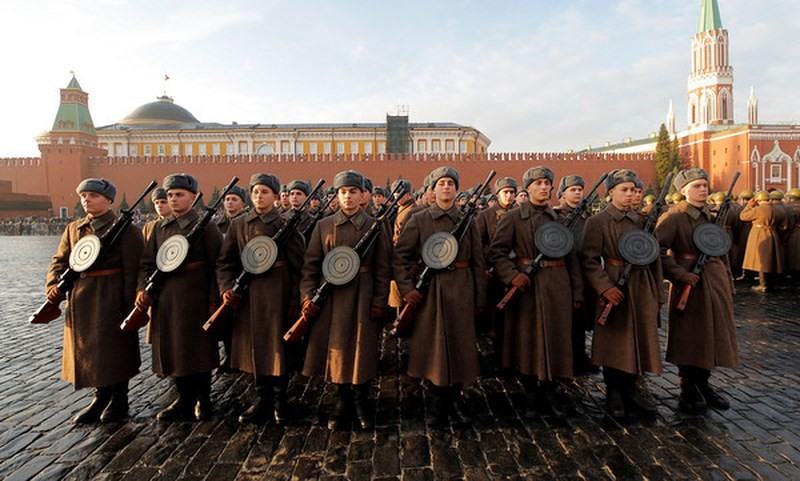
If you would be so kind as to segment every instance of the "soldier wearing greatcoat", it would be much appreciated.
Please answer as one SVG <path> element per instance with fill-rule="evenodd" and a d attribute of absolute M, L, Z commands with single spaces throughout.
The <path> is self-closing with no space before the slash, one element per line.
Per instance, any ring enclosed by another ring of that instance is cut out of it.
<path fill-rule="evenodd" d="M 644 372 L 660 373 L 662 369 L 658 335 L 658 317 L 663 295 L 661 264 L 659 258 L 647 265 L 633 265 L 628 281 L 620 288 L 618 282 L 626 263 L 620 251 L 620 237 L 627 232 L 641 229 L 645 222 L 643 217 L 632 208 L 638 178 L 632 170 L 613 170 L 605 180 L 605 187 L 611 199 L 604 210 L 588 219 L 585 226 L 582 256 L 585 278 L 599 296 L 601 310 L 608 302 L 613 305 L 605 325 L 595 325 L 592 346 L 592 362 L 602 368 L 607 390 L 606 408 L 612 417 L 621 417 L 628 411 L 640 410 L 651 414 L 656 412 L 655 404 L 638 389 L 637 381 Z"/>
<path fill-rule="evenodd" d="M 478 329 L 480 333 L 488 334 L 493 341 L 496 367 L 500 367 L 502 358 L 502 344 L 504 328 L 503 321 L 504 314 L 493 308 L 503 297 L 505 292 L 505 285 L 499 281 L 492 268 L 489 255 L 491 242 L 495 235 L 499 221 L 512 209 L 516 207 L 515 198 L 519 186 L 516 179 L 509 177 L 502 177 L 495 182 L 494 189 L 496 200 L 493 206 L 486 208 L 477 215 L 476 220 L 480 234 L 484 258 L 487 269 L 486 273 L 488 281 L 487 288 L 487 304 L 490 308 L 484 312 L 482 318 L 478 320 Z"/>
<path fill-rule="evenodd" d="M 285 243 L 278 250 L 276 260 L 266 272 L 250 276 L 247 292 L 244 298 L 233 291 L 234 282 L 243 270 L 242 253 L 246 245 L 254 238 L 261 236 L 273 237 L 281 228 L 285 221 L 273 204 L 280 190 L 280 182 L 274 175 L 259 173 L 250 178 L 250 193 L 254 209 L 233 221 L 224 240 L 217 264 L 217 280 L 223 300 L 235 307 L 232 323 L 232 337 L 231 366 L 253 375 L 255 379 L 255 401 L 238 419 L 242 422 L 261 422 L 268 420 L 280 425 L 286 422 L 286 389 L 291 372 L 298 368 L 298 359 L 292 359 L 292 347 L 283 342 L 282 335 L 288 328 L 287 321 L 298 313 L 299 300 L 298 293 L 299 273 L 303 262 L 304 242 L 299 232 L 294 228 Z"/>
<path fill-rule="evenodd" d="M 158 413 L 157 418 L 163 421 L 186 420 L 192 418 L 199 420 L 210 419 L 212 412 L 210 397 L 211 371 L 219 365 L 217 340 L 202 328 L 205 321 L 216 309 L 220 299 L 215 276 L 215 265 L 222 241 L 222 234 L 213 222 L 208 224 L 197 241 L 191 245 L 186 257 L 180 267 L 166 275 L 158 295 L 154 300 L 145 290 L 147 279 L 157 268 L 156 259 L 160 246 L 174 234 L 187 235 L 201 218 L 192 206 L 199 188 L 197 180 L 189 174 L 170 174 L 161 183 L 166 190 L 172 214 L 156 224 L 142 254 L 139 273 L 136 306 L 145 313 L 151 306 L 150 334 L 153 370 L 160 377 L 170 376 L 174 379 L 178 396 L 174 402 Z"/>
<path fill-rule="evenodd" d="M 679 171 L 673 182 L 675 188 L 684 195 L 685 199 L 673 207 L 659 219 L 656 233 L 661 247 L 661 258 L 664 275 L 673 285 L 673 294 L 681 293 L 685 284 L 693 286 L 684 310 L 675 309 L 674 302 L 670 304 L 668 338 L 666 360 L 678 366 L 680 379 L 680 407 L 685 410 L 703 409 L 707 406 L 719 409 L 727 409 L 730 405 L 708 382 L 712 370 L 716 367 L 736 367 L 739 360 L 733 312 L 733 280 L 727 255 L 709 257 L 700 273 L 695 275 L 692 270 L 701 252 L 693 240 L 694 231 L 700 226 L 715 221 L 706 203 L 708 195 L 708 174 L 704 169 L 695 168 Z M 720 235 L 728 235 L 724 230 Z"/>
<path fill-rule="evenodd" d="M 458 171 L 449 167 L 441 167 L 432 171 L 428 176 L 436 199 L 431 206 L 412 215 L 402 230 L 393 254 L 393 273 L 403 300 L 415 308 L 416 314 L 410 339 L 407 374 L 429 381 L 432 385 L 430 390 L 431 402 L 428 421 L 434 425 L 444 425 L 452 411 L 455 422 L 464 423 L 471 421 L 463 403 L 462 387 L 476 381 L 479 371 L 474 318 L 477 311 L 485 306 L 486 284 L 484 262 L 479 233 L 473 218 L 459 244 L 456 259 L 445 269 L 437 270 L 433 275 L 424 293 L 416 289 L 414 275 L 411 269 L 420 258 L 423 246 L 430 236 L 438 232 L 451 232 L 462 215 L 455 202 L 459 179 Z"/>
<path fill-rule="evenodd" d="M 759 285 L 752 288 L 759 292 L 768 292 L 773 286 L 776 276 L 782 273 L 784 265 L 780 234 L 780 227 L 783 219 L 777 211 L 770 203 L 768 192 L 760 191 L 751 199 L 740 213 L 740 220 L 751 223 L 742 265 L 743 269 L 759 273 Z"/>
<path fill-rule="evenodd" d="M 137 333 L 123 332 L 118 328 L 125 314 L 133 308 L 138 261 L 144 245 L 140 230 L 132 224 L 122 231 L 119 241 L 110 249 L 101 252 L 102 257 L 78 277 L 69 293 L 61 292 L 57 286 L 60 276 L 69 266 L 69 258 L 75 244 L 83 237 L 92 234 L 100 236 L 110 228 L 116 217 L 111 207 L 116 195 L 116 187 L 106 179 L 89 178 L 82 181 L 76 189 L 86 216 L 70 223 L 64 231 L 48 272 L 46 284 L 47 298 L 57 304 L 67 298 L 63 341 L 62 378 L 78 388 L 91 387 L 95 388 L 93 401 L 73 419 L 75 423 L 113 422 L 124 418 L 128 412 L 128 381 L 139 372 L 140 359 Z"/>
<path fill-rule="evenodd" d="M 337 246 L 354 247 L 370 228 L 374 220 L 359 206 L 364 188 L 364 177 L 356 171 L 343 171 L 336 175 L 333 182 L 340 208 L 332 215 L 321 219 L 312 233 L 307 246 L 300 284 L 303 317 L 313 320 L 308 335 L 308 344 L 303 372 L 307 376 L 324 376 L 325 381 L 336 385 L 336 401 L 328 423 L 329 429 L 340 429 L 348 424 L 353 407 L 359 427 L 363 429 L 371 428 L 374 424 L 368 402 L 371 384 L 377 376 L 379 337 L 387 299 L 391 269 L 389 261 L 389 242 L 382 228 L 374 243 L 361 259 L 355 278 L 345 285 L 334 287 L 321 307 L 312 302 L 316 289 L 323 281 L 323 262 L 327 254 Z"/>
<path fill-rule="evenodd" d="M 556 380 L 573 377 L 573 364 L 571 343 L 572 329 L 572 310 L 583 302 L 583 287 L 578 260 L 573 249 L 561 258 L 542 258 L 530 277 L 522 271 L 539 258 L 539 251 L 534 240 L 537 229 L 548 223 L 558 221 L 558 215 L 549 204 L 553 189 L 554 174 L 548 167 L 540 166 L 528 169 L 523 176 L 523 183 L 531 201 L 522 204 L 501 219 L 491 246 L 490 255 L 496 275 L 503 284 L 522 292 L 506 306 L 502 365 L 518 373 L 526 392 L 526 417 L 534 417 L 539 410 L 561 416 L 566 414 L 556 394 Z"/>

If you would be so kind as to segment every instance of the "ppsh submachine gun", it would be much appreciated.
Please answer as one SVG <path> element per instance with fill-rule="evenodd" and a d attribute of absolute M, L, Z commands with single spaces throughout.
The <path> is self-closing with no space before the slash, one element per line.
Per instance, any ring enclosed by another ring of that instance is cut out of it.
<path fill-rule="evenodd" d="M 660 254 L 660 247 L 657 240 L 653 234 L 674 174 L 670 172 L 661 187 L 659 195 L 654 203 L 642 229 L 637 229 L 626 232 L 620 236 L 618 243 L 620 253 L 625 261 L 622 272 L 615 286 L 621 288 L 627 284 L 634 265 L 639 266 L 647 266 L 656 260 Z M 601 326 L 605 325 L 613 305 L 610 301 L 606 301 L 603 310 L 596 320 L 596 324 Z"/>
<path fill-rule="evenodd" d="M 358 275 L 361 261 L 374 243 L 381 231 L 387 219 L 391 219 L 399 207 L 398 203 L 405 191 L 403 183 L 398 184 L 381 215 L 377 216 L 369 228 L 354 247 L 344 246 L 338 246 L 330 250 L 323 260 L 322 268 L 324 280 L 314 291 L 314 295 L 310 300 L 315 306 L 322 306 L 334 288 L 348 284 Z M 311 320 L 306 315 L 302 315 L 285 334 L 283 338 L 286 342 L 298 341 L 308 330 Z"/>
<path fill-rule="evenodd" d="M 716 218 L 714 222 L 699 225 L 693 232 L 693 241 L 700 253 L 691 271 L 695 275 L 700 275 L 710 257 L 718 257 L 726 255 L 732 246 L 732 241 L 723 226 L 725 222 L 732 198 L 732 193 L 735 185 L 741 173 L 736 172 L 728 191 L 718 210 Z M 693 286 L 687 283 L 683 287 L 674 308 L 679 311 L 684 311 Z"/>
<path fill-rule="evenodd" d="M 176 234 L 166 239 L 160 247 L 156 256 L 156 270 L 150 274 L 146 280 L 145 292 L 152 298 L 156 298 L 162 287 L 164 282 L 169 275 L 183 266 L 191 248 L 202 236 L 207 226 L 225 197 L 236 184 L 240 178 L 234 176 L 219 196 L 211 205 L 204 207 L 205 213 L 186 235 Z M 135 331 L 147 324 L 150 320 L 147 312 L 135 306 L 119 327 L 124 331 Z"/>
<path fill-rule="evenodd" d="M 253 276 L 265 273 L 271 269 L 278 257 L 280 250 L 286 243 L 300 222 L 302 213 L 312 198 L 321 188 L 325 181 L 321 178 L 301 206 L 292 209 L 289 217 L 285 219 L 278 231 L 271 237 L 262 235 L 252 238 L 244 247 L 241 254 L 242 271 L 234 281 L 232 289 L 233 293 L 240 296 L 245 294 Z M 204 330 L 208 331 L 234 307 L 229 302 L 224 300 L 203 326 Z"/>
<path fill-rule="evenodd" d="M 426 289 L 434 274 L 450 266 L 455 260 L 458 254 L 459 244 L 468 230 L 471 222 L 477 212 L 477 201 L 480 195 L 473 195 L 463 207 L 461 216 L 453 229 L 449 232 L 442 231 L 432 234 L 425 242 L 422 249 L 422 260 L 416 264 L 425 266 L 415 280 L 415 289 L 421 292 Z M 394 336 L 403 335 L 409 331 L 417 308 L 407 302 L 393 323 L 390 334 Z M 480 193 L 488 186 L 496 174 L 493 169 L 483 183 L 477 186 L 475 192 Z"/>
<path fill-rule="evenodd" d="M 532 262 L 524 267 L 521 272 L 532 279 L 545 257 L 552 257 L 559 258 L 569 253 L 574 245 L 574 237 L 571 230 L 577 221 L 594 201 L 596 191 L 609 174 L 603 173 L 589 192 L 578 204 L 562 222 L 549 222 L 540 226 L 534 239 L 539 254 Z M 519 288 L 512 286 L 496 306 L 497 310 L 504 310 L 507 305 L 517 294 Z"/>
<path fill-rule="evenodd" d="M 99 237 L 93 234 L 85 235 L 72 247 L 69 259 L 69 267 L 59 276 L 57 287 L 64 295 L 72 289 L 75 281 L 80 277 L 82 273 L 90 270 L 92 266 L 96 265 L 100 259 L 108 253 L 119 240 L 122 233 L 133 222 L 133 214 L 136 208 L 158 184 L 153 180 L 128 209 L 122 209 L 120 214 L 106 232 Z M 47 324 L 61 315 L 61 310 L 58 303 L 46 300 L 29 319 L 30 324 Z"/>

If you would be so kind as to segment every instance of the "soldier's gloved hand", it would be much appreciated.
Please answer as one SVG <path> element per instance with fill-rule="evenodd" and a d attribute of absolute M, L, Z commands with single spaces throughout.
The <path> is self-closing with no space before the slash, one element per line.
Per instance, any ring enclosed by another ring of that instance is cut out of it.
<path fill-rule="evenodd" d="M 52 304 L 58 305 L 62 301 L 64 300 L 66 296 L 65 293 L 60 290 L 57 285 L 53 285 L 48 288 L 46 295 L 46 300 Z"/>
<path fill-rule="evenodd" d="M 700 279 L 699 275 L 695 274 L 691 272 L 686 272 L 680 276 L 680 281 L 693 287 L 697 285 Z"/>
<path fill-rule="evenodd" d="M 385 311 L 383 308 L 379 307 L 372 306 L 370 312 L 371 321 L 372 320 L 378 322 L 384 319 L 385 315 Z"/>
<path fill-rule="evenodd" d="M 304 318 L 309 319 L 315 319 L 319 314 L 321 310 L 320 306 L 313 303 L 311 299 L 305 299 L 302 306 L 301 313 Z"/>
<path fill-rule="evenodd" d="M 511 280 L 510 285 L 516 289 L 521 292 L 525 292 L 530 286 L 530 278 L 526 275 L 521 273 L 518 274 Z"/>
<path fill-rule="evenodd" d="M 231 289 L 226 289 L 222 294 L 222 298 L 224 303 L 230 306 L 234 309 L 238 309 L 242 296 L 236 293 Z"/>
<path fill-rule="evenodd" d="M 146 311 L 153 304 L 153 300 L 145 290 L 141 290 L 136 293 L 135 305 L 138 309 L 142 311 Z"/>
<path fill-rule="evenodd" d="M 620 289 L 615 286 L 608 289 L 601 294 L 602 297 L 613 305 L 615 306 L 620 304 L 624 299 L 624 293 Z"/>
<path fill-rule="evenodd" d="M 403 296 L 403 300 L 411 306 L 415 308 L 421 304 L 423 300 L 423 295 L 416 289 L 411 290 L 407 294 Z"/>

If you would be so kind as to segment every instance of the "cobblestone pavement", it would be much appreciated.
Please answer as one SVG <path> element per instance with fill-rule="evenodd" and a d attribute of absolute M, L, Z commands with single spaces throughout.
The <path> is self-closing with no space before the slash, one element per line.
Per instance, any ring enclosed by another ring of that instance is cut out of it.
<path fill-rule="evenodd" d="M 737 370 L 716 370 L 711 380 L 731 399 L 731 409 L 690 416 L 678 413 L 676 368 L 668 364 L 662 376 L 648 376 L 647 383 L 660 408 L 655 419 L 628 418 L 618 423 L 603 414 L 604 391 L 600 375 L 579 378 L 563 388 L 575 403 L 575 412 L 564 421 L 547 415 L 533 420 L 522 419 L 517 408 L 523 388 L 511 377 L 488 375 L 467 391 L 469 403 L 477 418 L 471 426 L 431 430 L 422 420 L 425 408 L 424 388 L 400 373 L 397 341 L 385 338 L 381 377 L 373 389 L 377 426 L 373 431 L 328 431 L 324 421 L 332 400 L 332 391 L 317 379 L 294 378 L 289 386 L 294 420 L 289 427 L 238 424 L 235 417 L 248 405 L 250 378 L 244 375 L 215 376 L 212 395 L 217 413 L 209 422 L 161 424 L 155 421 L 155 413 L 175 396 L 169 382 L 151 374 L 149 352 L 143 347 L 143 372 L 131 381 L 131 419 L 119 424 L 74 426 L 69 419 L 90 400 L 90 390 L 75 391 L 59 378 L 63 320 L 44 326 L 28 325 L 26 319 L 43 299 L 43 281 L 49 257 L 58 241 L 53 237 L 0 238 L 0 265 L 4 274 L 0 308 L 0 478 L 8 480 L 37 479 L 171 480 L 176 479 L 393 479 L 416 480 L 439 479 L 800 479 L 799 337 L 800 288 L 759 295 L 741 286 L 735 302 L 742 364 Z"/>

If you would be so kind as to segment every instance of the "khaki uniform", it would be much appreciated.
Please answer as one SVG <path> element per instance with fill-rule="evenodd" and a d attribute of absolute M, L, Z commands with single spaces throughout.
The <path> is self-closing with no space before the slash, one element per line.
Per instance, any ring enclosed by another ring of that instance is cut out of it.
<path fill-rule="evenodd" d="M 478 229 L 473 220 L 459 245 L 458 253 L 451 267 L 435 273 L 425 291 L 421 292 L 424 297 L 417 309 L 410 341 L 408 371 L 409 376 L 427 379 L 436 386 L 448 386 L 473 383 L 477 378 L 479 371 L 474 320 L 475 308 L 485 306 L 486 286 L 484 262 Z M 409 269 L 420 259 L 423 244 L 435 232 L 452 230 L 460 216 L 460 209 L 454 205 L 446 211 L 434 204 L 412 215 L 401 232 L 393 255 L 393 271 L 400 292 L 404 295 L 413 290 L 415 281 Z"/>
<path fill-rule="evenodd" d="M 239 306 L 233 313 L 231 367 L 259 376 L 283 376 L 291 370 L 290 361 L 286 356 L 287 346 L 282 337 L 293 321 L 288 318 L 289 306 L 299 307 L 298 287 L 300 270 L 303 262 L 304 242 L 298 231 L 294 230 L 280 249 L 276 261 L 267 272 L 250 276 L 248 288 Z M 217 264 L 217 281 L 221 292 L 232 289 L 235 280 L 243 270 L 241 262 L 241 252 L 249 241 L 258 236 L 274 237 L 284 222 L 276 208 L 260 215 L 254 210 L 232 221 L 224 241 Z"/>
<path fill-rule="evenodd" d="M 751 225 L 743 261 L 743 269 L 766 273 L 783 273 L 783 259 L 778 228 L 782 220 L 776 216 L 776 210 L 770 204 L 755 205 L 748 204 L 740 214 L 740 219 L 745 222 L 750 221 Z"/>
<path fill-rule="evenodd" d="M 631 374 L 640 374 L 644 372 L 661 373 L 662 366 L 658 337 L 658 318 L 662 287 L 662 275 L 660 259 L 649 265 L 641 267 L 633 266 L 627 284 L 621 289 L 625 297 L 622 303 L 612 308 L 607 323 L 603 326 L 595 325 L 592 347 L 592 360 L 595 365 L 606 366 Z M 644 219 L 635 212 L 622 212 L 610 203 L 605 209 L 587 220 L 582 254 L 585 278 L 594 289 L 598 296 L 611 287 L 615 287 L 624 267 L 624 261 L 618 247 L 619 238 L 625 232 L 643 228 Z"/>
<path fill-rule="evenodd" d="M 127 314 L 133 308 L 139 260 L 144 245 L 141 234 L 136 226 L 129 225 L 122 233 L 118 242 L 112 249 L 101 251 L 101 256 L 92 267 L 77 279 L 67 297 L 64 331 L 62 365 L 62 379 L 74 384 L 75 388 L 109 386 L 127 381 L 139 372 L 140 358 L 137 333 L 120 331 L 119 326 Z M 48 272 L 46 284 L 47 288 L 56 285 L 61 274 L 68 268 L 71 250 L 80 239 L 89 234 L 101 236 L 110 228 L 116 216 L 112 210 L 95 219 L 88 216 L 70 223 L 64 231 Z"/>
<path fill-rule="evenodd" d="M 733 284 L 727 256 L 709 258 L 700 274 L 700 282 L 692 289 L 685 309 L 681 311 L 672 308 L 674 301 L 670 302 L 668 339 L 666 360 L 677 365 L 688 365 L 710 370 L 717 366 L 736 367 L 739 360 L 733 310 Z M 661 259 L 665 277 L 673 284 L 673 296 L 679 295 L 685 285 L 679 281 L 682 275 L 692 270 L 700 253 L 693 241 L 693 232 L 698 226 L 713 222 L 711 213 L 706 206 L 700 209 L 683 200 L 658 221 L 657 234 L 661 247 Z"/>
<path fill-rule="evenodd" d="M 363 384 L 377 377 L 379 335 L 382 326 L 371 318 L 371 307 L 382 308 L 386 305 L 391 268 L 389 262 L 389 243 L 382 228 L 372 247 L 362 258 L 360 270 L 355 279 L 346 285 L 332 288 L 328 298 L 321 307 L 320 314 L 311 324 L 308 336 L 308 345 L 303 372 L 305 376 L 324 376 L 326 381 L 338 384 Z M 320 220 L 309 239 L 300 284 L 301 299 L 311 299 L 314 295 L 314 290 L 323 282 L 322 263 L 326 254 L 336 246 L 354 247 L 372 225 L 373 220 L 362 209 L 349 218 L 340 210 L 334 214 Z"/>
<path fill-rule="evenodd" d="M 219 296 L 215 276 L 215 264 L 222 241 L 222 235 L 214 223 L 209 223 L 200 238 L 192 246 L 182 267 L 166 275 L 163 285 L 151 308 L 152 316 L 150 330 L 153 370 L 158 376 L 173 376 L 177 377 L 200 373 L 206 373 L 217 367 L 219 360 L 216 340 L 201 328 L 210 315 L 209 306 L 218 303 Z M 143 253 L 139 274 L 138 290 L 145 290 L 147 277 L 156 270 L 155 260 L 159 247 L 171 236 L 177 234 L 187 235 L 199 220 L 199 214 L 193 209 L 179 218 L 172 215 L 157 223 Z"/>
<path fill-rule="evenodd" d="M 506 308 L 502 366 L 508 368 L 514 368 L 523 375 L 534 376 L 541 381 L 550 381 L 560 377 L 571 377 L 573 373 L 573 362 L 571 340 L 573 303 L 583 301 L 583 287 L 577 256 L 572 250 L 564 259 L 545 259 L 543 265 L 534 272 L 529 289 L 515 297 Z M 530 203 L 525 203 L 517 209 L 511 211 L 501 219 L 490 249 L 490 256 L 496 275 L 500 282 L 506 285 L 539 255 L 534 240 L 535 229 L 546 223 L 556 221 L 559 215 L 549 206 L 540 207 Z M 509 257 L 512 252 L 516 253 L 516 260 Z"/>

